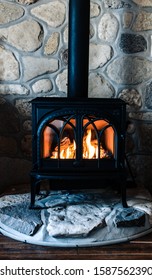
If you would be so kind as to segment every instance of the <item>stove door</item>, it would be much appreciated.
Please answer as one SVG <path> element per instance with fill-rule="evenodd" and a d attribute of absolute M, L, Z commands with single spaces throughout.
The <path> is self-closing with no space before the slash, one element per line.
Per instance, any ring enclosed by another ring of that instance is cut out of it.
<path fill-rule="evenodd" d="M 114 122 L 110 121 L 104 113 L 104 117 L 98 112 L 92 112 L 92 110 L 76 109 L 71 109 L 61 109 L 47 114 L 42 119 L 38 128 L 37 134 L 38 142 L 38 161 L 39 169 L 44 170 L 66 169 L 71 170 L 86 170 L 90 169 L 94 170 L 101 169 L 112 169 L 116 168 L 117 161 L 118 139 L 117 141 L 118 135 Z"/>

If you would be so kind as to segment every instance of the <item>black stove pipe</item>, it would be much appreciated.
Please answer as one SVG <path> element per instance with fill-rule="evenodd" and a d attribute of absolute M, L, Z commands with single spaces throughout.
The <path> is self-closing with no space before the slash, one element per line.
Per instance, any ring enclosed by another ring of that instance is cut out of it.
<path fill-rule="evenodd" d="M 69 0 L 69 27 L 68 50 L 68 98 L 88 98 L 88 85 L 89 51 L 89 38 L 90 16 L 90 0 Z"/>

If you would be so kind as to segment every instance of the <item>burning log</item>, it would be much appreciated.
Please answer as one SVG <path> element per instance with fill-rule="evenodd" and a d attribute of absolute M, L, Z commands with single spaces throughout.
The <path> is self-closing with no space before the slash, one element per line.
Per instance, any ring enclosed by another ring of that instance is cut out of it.
<path fill-rule="evenodd" d="M 63 159 L 70 159 L 75 158 L 75 152 L 76 148 L 75 141 L 74 141 L 71 143 L 70 139 L 68 137 L 64 137 L 61 141 L 60 146 L 60 158 Z M 58 156 L 59 150 L 58 145 L 57 145 L 52 153 L 51 159 L 52 158 L 58 158 Z"/>
<path fill-rule="evenodd" d="M 100 155 L 98 155 L 98 140 L 96 139 L 91 140 L 91 130 L 88 130 L 87 133 L 88 134 L 84 136 L 83 141 L 83 158 L 86 159 L 110 158 L 112 157 L 112 153 L 109 151 L 103 148 L 103 147 L 100 142 Z M 56 158 L 60 157 L 60 159 L 74 159 L 76 156 L 76 152 L 75 154 L 76 149 L 76 145 L 74 139 L 72 143 L 70 139 L 70 138 L 66 136 L 66 137 L 63 138 L 60 143 L 60 150 L 58 145 L 57 144 L 52 152 L 51 158 Z"/>
<path fill-rule="evenodd" d="M 61 141 L 60 145 L 60 149 L 61 151 L 67 149 L 71 143 L 70 144 L 70 139 L 68 137 L 64 137 Z M 55 151 L 58 151 L 58 146 L 56 146 L 55 149 Z"/>

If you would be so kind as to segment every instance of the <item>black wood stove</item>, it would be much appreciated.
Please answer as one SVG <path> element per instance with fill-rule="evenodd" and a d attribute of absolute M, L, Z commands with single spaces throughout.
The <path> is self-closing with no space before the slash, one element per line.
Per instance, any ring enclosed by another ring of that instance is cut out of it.
<path fill-rule="evenodd" d="M 31 172 L 31 208 L 35 208 L 35 195 L 39 192 L 41 184 L 43 180 L 48 180 L 52 188 L 65 189 L 100 188 L 111 182 L 119 185 L 122 193 L 122 205 L 127 208 L 126 199 L 126 186 L 125 165 L 124 161 L 125 145 L 126 107 L 124 102 L 119 99 L 96 99 L 88 98 L 88 67 L 89 45 L 89 32 L 90 0 L 71 0 L 69 3 L 69 44 L 68 67 L 68 98 L 47 98 L 43 97 L 32 100 L 32 132 L 33 138 L 32 142 L 33 154 L 33 168 Z"/>

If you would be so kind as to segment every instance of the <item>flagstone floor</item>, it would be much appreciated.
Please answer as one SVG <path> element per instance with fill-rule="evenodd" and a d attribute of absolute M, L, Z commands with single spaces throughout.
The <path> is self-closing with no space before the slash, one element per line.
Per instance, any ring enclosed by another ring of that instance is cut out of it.
<path fill-rule="evenodd" d="M 81 193 L 54 192 L 46 197 L 38 197 L 37 204 L 40 208 L 39 210 L 29 210 L 30 197 L 29 193 L 19 193 L 16 187 L 12 187 L 11 193 L 3 194 L 0 199 L 0 230 L 3 235 L 19 241 L 37 245 L 40 245 L 52 247 L 84 247 L 101 246 L 120 243 L 130 241 L 146 235 L 152 231 L 151 222 L 152 224 L 152 202 L 150 194 L 145 190 L 129 190 L 127 199 L 129 208 L 125 209 L 121 206 L 118 196 L 110 198 L 111 193 L 108 194 L 107 190 L 100 193 L 86 193 L 81 192 Z M 26 190 L 29 186 L 25 186 Z M 21 187 L 22 192 L 24 188 Z"/>

